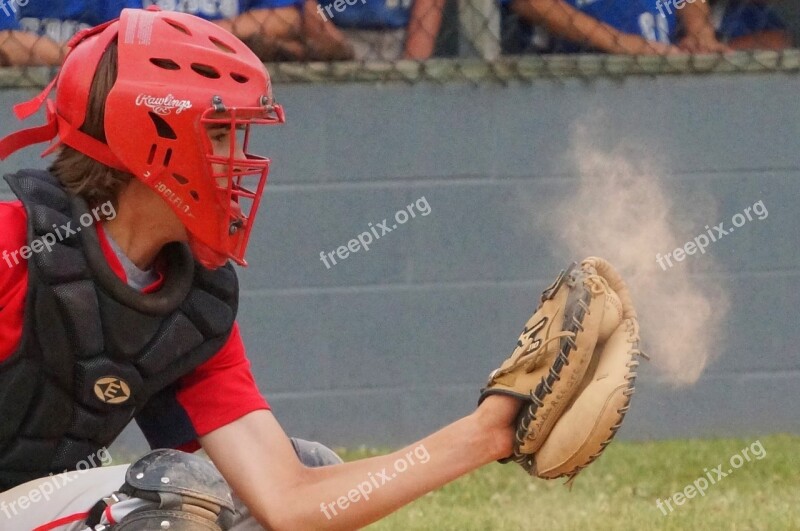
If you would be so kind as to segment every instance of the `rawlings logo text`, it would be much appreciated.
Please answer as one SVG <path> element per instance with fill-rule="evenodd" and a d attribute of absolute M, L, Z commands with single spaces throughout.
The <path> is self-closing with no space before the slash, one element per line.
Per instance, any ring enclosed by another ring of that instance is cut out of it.
<path fill-rule="evenodd" d="M 163 115 L 169 115 L 174 108 L 179 115 L 182 111 L 192 108 L 192 103 L 188 100 L 183 100 L 175 99 L 172 94 L 162 97 L 156 97 L 144 94 L 140 94 L 136 100 L 136 105 L 140 106 L 144 105 L 152 109 L 156 114 Z"/>

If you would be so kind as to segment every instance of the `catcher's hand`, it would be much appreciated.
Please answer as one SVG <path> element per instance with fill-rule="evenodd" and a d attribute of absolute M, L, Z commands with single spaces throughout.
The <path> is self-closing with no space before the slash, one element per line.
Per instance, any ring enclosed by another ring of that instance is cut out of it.
<path fill-rule="evenodd" d="M 481 391 L 481 401 L 491 394 L 503 394 L 521 398 L 524 402 L 517 419 L 513 454 L 503 462 L 516 461 L 532 475 L 548 479 L 567 476 L 571 479 L 601 454 L 621 424 L 633 393 L 638 356 L 643 355 L 639 348 L 638 320 L 627 287 L 613 267 L 601 258 L 591 257 L 561 273 L 553 285 L 544 291 L 539 308 L 527 323 L 513 353 L 490 377 L 486 388 Z"/>

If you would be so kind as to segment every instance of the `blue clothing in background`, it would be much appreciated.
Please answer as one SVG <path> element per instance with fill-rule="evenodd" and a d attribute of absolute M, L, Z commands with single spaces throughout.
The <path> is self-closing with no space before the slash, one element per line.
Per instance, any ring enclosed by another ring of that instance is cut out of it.
<path fill-rule="evenodd" d="M 19 25 L 15 13 L 8 4 L 2 3 L 0 6 L 0 30 L 14 30 L 19 29 Z"/>
<path fill-rule="evenodd" d="M 786 26 L 779 14 L 771 7 L 767 5 L 750 3 L 742 0 L 731 0 L 725 7 L 722 18 L 716 29 L 721 40 L 725 41 L 763 31 L 785 30 Z"/>
<path fill-rule="evenodd" d="M 410 19 L 413 0 L 354 0 L 348 0 L 318 0 L 319 5 L 322 6 L 325 17 L 332 21 L 337 27 L 359 29 L 396 29 L 408 27 Z M 337 10 L 337 5 L 342 11 Z"/>
<path fill-rule="evenodd" d="M 673 42 L 676 34 L 677 22 L 676 10 L 670 1 L 670 10 L 663 4 L 669 0 L 659 3 L 655 0 L 564 0 L 569 5 L 585 14 L 622 32 L 641 36 L 648 40 L 666 43 Z M 574 53 L 593 50 L 587 43 L 574 42 L 548 33 L 542 28 L 533 28 L 523 22 L 519 37 L 522 42 L 518 46 L 521 51 L 536 51 L 550 53 Z M 507 6 L 512 0 L 500 0 L 502 5 Z"/>
<path fill-rule="evenodd" d="M 130 0 L 53 0 L 48 2 L 40 1 L 30 1 L 24 6 L 18 6 L 19 22 L 23 29 L 42 35 L 46 35 L 57 42 L 63 43 L 67 41 L 76 33 L 82 29 L 98 25 L 118 17 L 121 10 L 127 7 L 137 7 L 138 2 L 134 2 Z"/>
<path fill-rule="evenodd" d="M 249 10 L 258 9 L 272 9 L 293 6 L 302 6 L 302 0 L 142 0 L 143 7 L 148 7 L 152 5 L 156 5 L 164 10 L 175 11 L 196 15 L 207 20 L 231 19 Z"/>

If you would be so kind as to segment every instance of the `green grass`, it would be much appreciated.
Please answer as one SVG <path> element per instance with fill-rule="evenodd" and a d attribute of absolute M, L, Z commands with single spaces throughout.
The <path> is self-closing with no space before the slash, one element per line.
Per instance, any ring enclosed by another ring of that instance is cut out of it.
<path fill-rule="evenodd" d="M 530 478 L 516 465 L 490 465 L 426 496 L 368 529 L 372 531 L 409 530 L 560 530 L 592 531 L 597 530 L 800 530 L 800 436 L 775 435 L 749 439 L 683 440 L 636 443 L 615 441 L 597 461 L 577 477 L 571 491 L 560 480 L 548 481 Z M 656 506 L 656 498 L 666 499 L 718 465 L 723 464 L 723 472 L 730 468 L 729 459 L 759 439 L 766 453 L 761 460 L 752 458 L 726 477 L 709 486 L 705 496 L 688 499 L 666 516 Z M 346 460 L 379 454 L 375 451 L 343 452 Z"/>

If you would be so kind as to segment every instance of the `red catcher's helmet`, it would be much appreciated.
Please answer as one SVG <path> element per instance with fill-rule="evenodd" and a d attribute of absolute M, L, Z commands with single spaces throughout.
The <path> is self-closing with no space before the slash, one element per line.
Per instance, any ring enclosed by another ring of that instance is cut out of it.
<path fill-rule="evenodd" d="M 242 265 L 270 166 L 270 160 L 247 153 L 251 125 L 272 125 L 286 122 L 282 107 L 274 102 L 269 74 L 257 56 L 239 40 L 215 24 L 194 16 L 152 9 L 124 9 L 119 19 L 77 34 L 69 44 L 71 49 L 57 78 L 35 99 L 14 107 L 20 120 L 34 114 L 46 100 L 48 125 L 15 133 L 0 141 L 0 159 L 27 145 L 57 139 L 45 155 L 63 143 L 106 165 L 130 173 L 164 198 L 186 227 L 195 257 L 207 267 L 218 267 L 230 259 Z M 118 44 L 118 76 L 105 104 L 105 144 L 79 131 L 85 120 L 91 86 L 100 59 L 114 38 Z M 227 154 L 214 154 L 208 128 L 221 128 L 230 130 L 231 148 Z M 47 97 L 55 85 L 56 105 Z"/>

